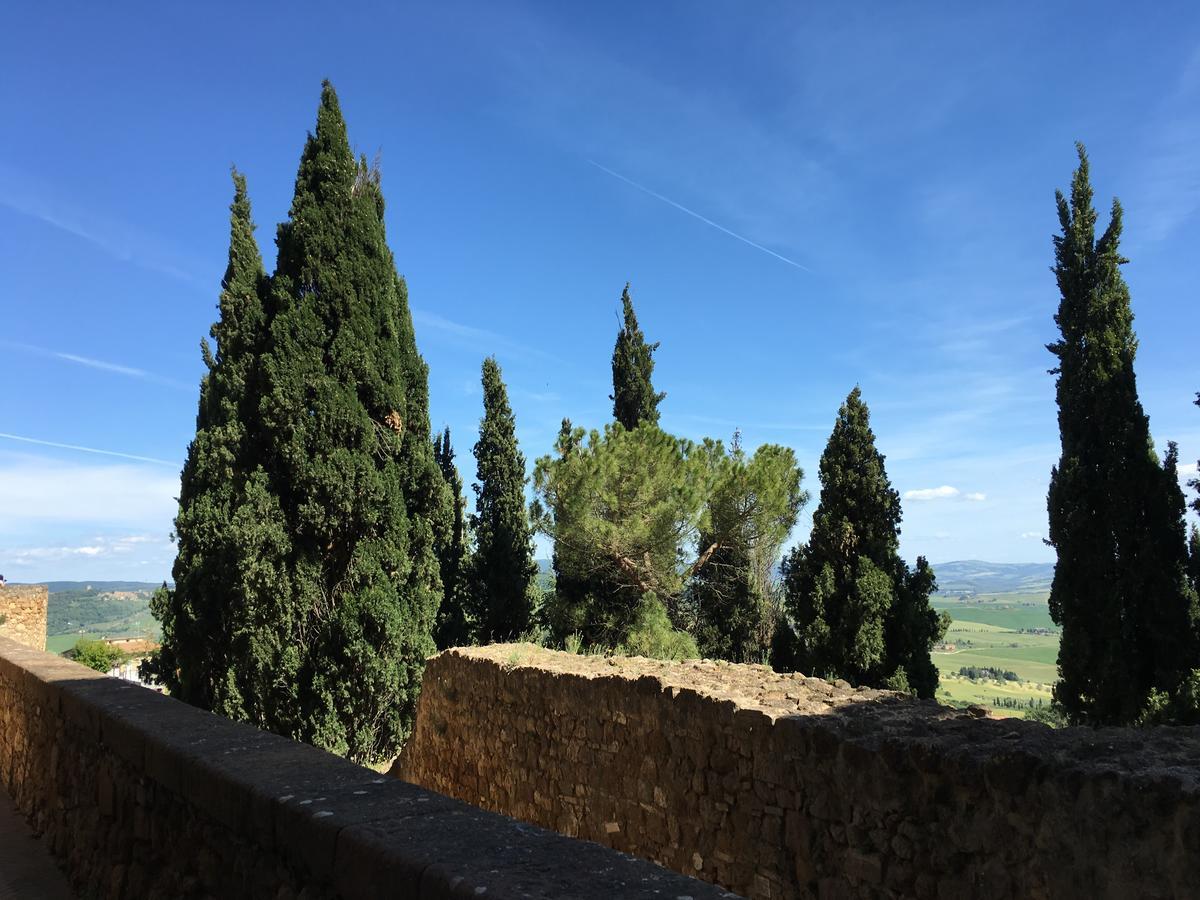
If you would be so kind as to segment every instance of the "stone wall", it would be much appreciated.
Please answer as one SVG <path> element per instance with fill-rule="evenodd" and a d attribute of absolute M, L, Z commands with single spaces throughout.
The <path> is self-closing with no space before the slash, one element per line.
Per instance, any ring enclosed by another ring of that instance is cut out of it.
<path fill-rule="evenodd" d="M 1200 728 L 1054 730 L 1024 721 L 981 718 L 938 705 L 750 666 L 604 659 L 510 645 L 447 651 L 429 661 L 415 731 L 393 772 L 437 791 L 559 831 L 610 845 L 755 898 L 1110 898 L 1199 896 L 1200 868 Z"/>
<path fill-rule="evenodd" d="M 46 585 L 8 585 L 0 588 L 0 632 L 0 636 L 7 637 L 32 648 L 42 650 L 46 648 L 48 589 Z"/>
<path fill-rule="evenodd" d="M 728 895 L 712 887 L 592 843 L 571 840 L 384 776 L 313 748 L 189 707 L 175 700 L 0 637 L 0 782 L 63 864 L 79 897 L 92 898 L 326 900 L 330 898 L 659 898 L 710 900 Z"/>

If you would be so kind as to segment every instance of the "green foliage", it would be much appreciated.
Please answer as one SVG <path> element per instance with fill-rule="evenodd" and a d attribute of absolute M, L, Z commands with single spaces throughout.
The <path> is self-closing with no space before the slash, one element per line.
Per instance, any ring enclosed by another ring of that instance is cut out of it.
<path fill-rule="evenodd" d="M 961 666 L 958 672 L 959 676 L 973 680 L 1003 680 L 1016 682 L 1021 680 L 1016 672 L 992 667 Z"/>
<path fill-rule="evenodd" d="M 603 434 L 593 430 L 585 443 L 584 432 L 564 420 L 556 447 L 557 455 L 540 458 L 535 468 L 533 517 L 537 527 L 555 541 L 556 594 L 547 601 L 544 617 L 558 639 L 578 631 L 586 644 L 615 646 L 624 642 L 635 623 L 645 593 L 667 598 L 678 598 L 692 568 L 683 561 L 683 550 L 697 539 L 705 520 L 705 502 L 714 479 L 713 447 L 676 438 L 645 422 L 630 431 L 617 422 L 606 427 Z"/>
<path fill-rule="evenodd" d="M 470 644 L 474 628 L 468 613 L 470 603 L 469 590 L 470 556 L 468 542 L 466 510 L 462 479 L 454 463 L 454 452 L 451 442 L 449 427 L 434 440 L 434 459 L 447 486 L 451 500 L 451 516 L 447 526 L 435 530 L 435 551 L 438 557 L 443 593 L 434 634 L 435 643 L 439 650 Z"/>
<path fill-rule="evenodd" d="M 910 695 L 915 693 L 910 684 L 906 673 L 904 669 L 896 669 L 891 675 L 884 679 L 882 687 L 886 689 L 891 690 Z"/>
<path fill-rule="evenodd" d="M 775 574 L 781 548 L 808 496 L 800 487 L 803 475 L 792 450 L 776 445 L 763 445 L 748 459 L 736 434 L 730 453 L 724 454 L 719 444 L 710 446 L 716 468 L 712 489 L 706 501 L 706 527 L 698 537 L 697 554 L 703 564 L 697 565 L 680 610 L 680 622 L 695 636 L 702 656 L 740 662 L 760 662 L 767 656 L 779 615 Z"/>
<path fill-rule="evenodd" d="M 94 590 L 71 589 L 64 591 L 55 591 L 48 594 L 47 635 L 63 635 L 77 632 L 81 629 L 109 634 L 128 633 L 138 619 L 148 618 L 149 592 L 142 590 L 134 592 L 135 596 L 115 596 L 111 593 Z"/>
<path fill-rule="evenodd" d="M 664 605 L 653 592 L 645 594 L 637 608 L 633 624 L 619 651 L 623 655 L 645 657 L 666 660 L 677 660 L 696 658 L 700 655 L 695 640 L 687 633 L 673 628 Z"/>
<path fill-rule="evenodd" d="M 215 354 L 205 341 L 200 347 L 207 371 L 201 382 L 196 433 L 184 462 L 175 530 L 177 553 L 173 569 L 175 588 L 161 587 L 150 604 L 163 629 L 162 676 L 173 696 L 236 718 L 245 714 L 235 673 L 240 663 L 233 619 L 249 600 L 241 590 L 240 568 L 248 549 L 234 524 L 245 501 L 246 476 L 256 465 L 258 358 L 266 339 L 264 298 L 266 282 L 251 215 L 244 177 L 235 170 L 228 257 L 219 300 L 219 319 L 209 332 L 217 344 Z"/>
<path fill-rule="evenodd" d="M 202 385 L 197 434 L 185 468 L 177 530 L 176 590 L 160 592 L 151 604 L 165 631 L 160 666 L 169 689 L 183 699 L 368 763 L 394 754 L 410 723 L 442 589 L 433 533 L 452 520 L 451 495 L 432 455 L 425 364 L 417 352 L 406 291 L 386 242 L 378 170 L 352 156 L 337 98 L 329 83 L 324 84 L 315 128 L 302 152 L 289 219 L 278 227 L 278 267 L 268 283 L 263 279 L 241 181 L 233 208 L 229 269 L 223 287 L 217 354 L 204 353 L 210 370 Z"/>
<path fill-rule="evenodd" d="M 534 561 L 531 529 L 525 503 L 525 460 L 518 447 L 515 431 L 515 419 L 509 404 L 500 369 L 493 356 L 483 362 L 482 375 L 484 414 L 474 451 L 477 462 L 476 509 L 470 521 L 476 545 L 471 568 L 471 604 L 479 640 L 484 643 L 510 640 L 530 627 L 535 606 L 540 597 L 537 581 L 538 567 Z"/>
<path fill-rule="evenodd" d="M 1062 336 L 1047 348 L 1057 357 L 1057 396 L 1062 456 L 1052 471 L 1048 495 L 1049 537 L 1058 557 L 1050 599 L 1051 617 L 1062 627 L 1055 698 L 1072 721 L 1091 724 L 1123 724 L 1135 721 L 1155 698 L 1176 696 L 1196 662 L 1197 595 L 1188 582 L 1183 497 L 1177 482 L 1175 448 L 1171 444 L 1161 465 L 1151 443 L 1147 418 L 1138 399 L 1134 371 L 1136 346 L 1128 288 L 1121 275 L 1122 207 L 1114 199 L 1109 226 L 1097 241 L 1087 156 L 1081 144 L 1069 198 L 1056 194 L 1062 234 L 1055 236 L 1055 273 L 1062 298 L 1055 319 Z"/>
<path fill-rule="evenodd" d="M 638 324 L 627 283 L 622 293 L 623 325 L 616 339 L 612 360 L 613 394 L 609 397 L 614 403 L 614 418 L 628 430 L 634 430 L 642 421 L 656 426 L 659 418 L 658 405 L 666 395 L 654 391 L 651 378 L 654 366 L 652 355 L 660 343 L 648 344 Z"/>
<path fill-rule="evenodd" d="M 1031 704 L 1024 717 L 1028 721 L 1038 722 L 1053 728 L 1062 728 L 1069 724 L 1067 717 L 1061 706 L 1056 703 L 1049 703 L 1035 706 Z"/>
<path fill-rule="evenodd" d="M 74 660 L 99 672 L 106 673 L 124 658 L 124 653 L 103 640 L 88 638 L 80 638 L 76 643 L 73 649 L 73 656 Z"/>
<path fill-rule="evenodd" d="M 1151 688 L 1145 704 L 1135 723 L 1142 726 L 1165 725 L 1200 725 L 1200 669 L 1194 669 L 1185 675 L 1177 689 L 1170 693 Z"/>
<path fill-rule="evenodd" d="M 869 424 L 869 412 L 856 386 L 843 405 L 820 462 L 821 494 L 808 544 L 795 548 L 782 564 L 787 608 L 793 624 L 782 623 L 773 648 L 773 662 L 778 669 L 797 668 L 816 675 L 844 678 L 854 684 L 882 686 L 901 669 L 911 690 L 920 697 L 932 697 L 937 686 L 937 671 L 930 657 L 931 646 L 941 637 L 948 622 L 930 607 L 929 596 L 936 588 L 932 570 L 922 557 L 911 571 L 898 556 L 898 538 L 901 513 L 898 493 L 891 486 Z"/>

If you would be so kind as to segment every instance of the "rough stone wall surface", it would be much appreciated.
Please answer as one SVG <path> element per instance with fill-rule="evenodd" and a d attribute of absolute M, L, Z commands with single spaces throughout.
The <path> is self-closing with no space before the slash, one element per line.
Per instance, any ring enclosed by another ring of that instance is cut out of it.
<path fill-rule="evenodd" d="M 980 718 L 926 701 L 747 666 L 580 657 L 519 644 L 442 652 L 427 665 L 415 732 L 392 773 L 468 802 L 642 856 L 753 898 L 1114 898 L 1199 897 L 1200 885 L 1200 728 L 1057 730 L 1021 721 Z"/>
<path fill-rule="evenodd" d="M 63 864 L 79 897 L 150 900 L 389 898 L 691 898 L 707 900 L 730 896 L 716 888 L 598 845 L 566 838 L 384 776 L 316 749 L 187 706 L 175 700 L 0 637 L 0 783 Z"/>
<path fill-rule="evenodd" d="M 10 638 L 20 643 L 38 650 L 45 650 L 47 633 L 47 619 L 48 589 L 46 585 L 8 585 L 0 588 L 0 636 Z"/>

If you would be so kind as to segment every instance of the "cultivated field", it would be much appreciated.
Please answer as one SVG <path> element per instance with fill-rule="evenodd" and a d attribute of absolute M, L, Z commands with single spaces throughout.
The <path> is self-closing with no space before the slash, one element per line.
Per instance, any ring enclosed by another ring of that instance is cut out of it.
<path fill-rule="evenodd" d="M 1050 703 L 1051 686 L 1057 678 L 1056 661 L 1059 639 L 1057 628 L 1050 618 L 1047 604 L 1048 592 L 1043 592 L 982 594 L 962 597 L 939 595 L 932 598 L 935 609 L 948 611 L 954 620 L 944 640 L 952 648 L 936 652 L 932 656 L 942 676 L 937 699 L 955 705 L 980 704 L 1001 715 L 1023 715 L 1030 702 Z M 962 667 L 990 668 L 1015 673 L 1021 681 L 984 679 L 970 680 L 956 675 Z M 1006 702 L 1017 704 L 1021 709 L 998 705 Z M 1034 629 L 1051 633 L 1030 633 Z"/>

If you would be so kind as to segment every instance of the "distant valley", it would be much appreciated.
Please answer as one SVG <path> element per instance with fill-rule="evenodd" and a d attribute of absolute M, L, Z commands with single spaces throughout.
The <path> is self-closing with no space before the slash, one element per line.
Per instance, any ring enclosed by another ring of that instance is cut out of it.
<path fill-rule="evenodd" d="M 97 581 L 93 582 L 48 582 L 47 649 L 53 652 L 61 652 L 74 646 L 79 637 L 143 637 L 158 638 L 160 630 L 149 609 L 150 598 L 158 583 L 123 581 Z"/>

